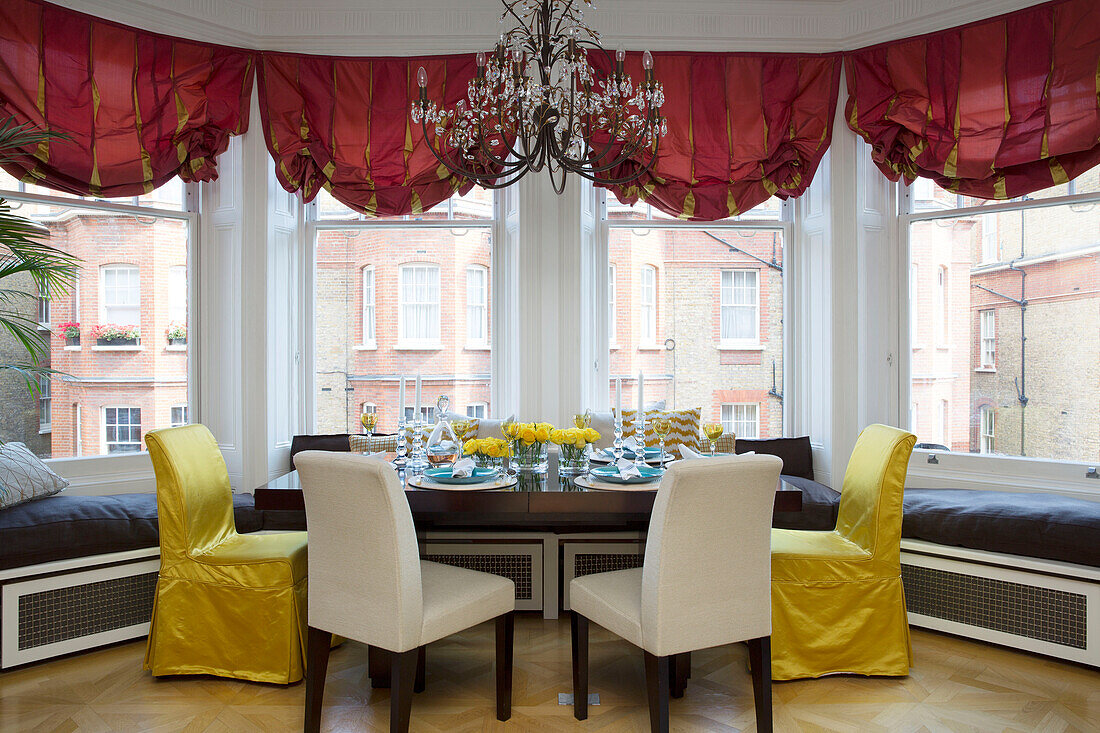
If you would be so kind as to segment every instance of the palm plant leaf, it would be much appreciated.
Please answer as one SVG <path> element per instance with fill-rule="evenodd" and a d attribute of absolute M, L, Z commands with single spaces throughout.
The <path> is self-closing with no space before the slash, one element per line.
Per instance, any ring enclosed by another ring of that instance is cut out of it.
<path fill-rule="evenodd" d="M 14 118 L 9 118 L 0 123 L 0 163 L 9 162 L 16 159 L 18 153 L 23 152 L 28 148 L 35 147 L 52 139 L 69 139 L 66 134 L 40 130 L 29 122 L 17 124 Z"/>

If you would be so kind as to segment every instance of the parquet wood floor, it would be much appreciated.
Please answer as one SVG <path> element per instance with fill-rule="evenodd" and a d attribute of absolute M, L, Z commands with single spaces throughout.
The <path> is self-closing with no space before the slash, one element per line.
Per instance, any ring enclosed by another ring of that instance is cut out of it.
<path fill-rule="evenodd" d="M 777 731 L 891 731 L 996 731 L 1017 732 L 1100 731 L 1100 671 L 925 631 L 913 630 L 915 666 L 907 679 L 837 677 L 775 684 L 775 723 Z M 141 669 L 144 640 L 0 674 L 0 731 L 132 731 L 199 732 L 294 731 L 301 730 L 304 684 L 283 687 L 204 677 L 155 679 Z M 427 690 L 414 698 L 411 729 L 420 733 L 483 731 L 647 731 L 648 723 L 641 653 L 597 626 L 592 627 L 590 685 L 602 700 L 584 724 L 573 720 L 571 707 L 557 705 L 557 693 L 570 691 L 569 615 L 552 622 L 530 613 L 517 617 L 513 714 L 508 724 L 495 721 L 492 691 L 492 624 L 487 624 L 433 644 L 428 649 Z M 755 729 L 751 685 L 742 644 L 693 654 L 693 673 L 685 698 L 671 702 L 673 731 L 738 731 Z M 372 690 L 368 681 L 366 647 L 349 642 L 331 653 L 322 729 L 330 731 L 386 731 L 388 724 L 388 690 Z"/>

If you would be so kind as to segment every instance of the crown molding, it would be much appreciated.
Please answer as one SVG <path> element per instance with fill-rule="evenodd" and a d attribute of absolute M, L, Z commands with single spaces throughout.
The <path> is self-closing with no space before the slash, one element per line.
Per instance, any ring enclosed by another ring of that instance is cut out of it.
<path fill-rule="evenodd" d="M 97 16 L 157 32 L 240 47 L 325 54 L 360 55 L 413 55 L 472 51 L 493 45 L 501 29 L 499 0 L 466 0 L 460 3 L 437 0 L 373 0 L 367 8 L 360 0 L 315 0 L 308 10 L 297 0 L 69 0 L 60 4 Z M 587 16 L 606 46 L 660 50 L 829 52 L 849 49 L 943 29 L 1037 4 L 1034 0 L 748 0 L 734 4 L 727 0 L 683 0 L 672 9 L 664 0 L 604 0 Z"/>

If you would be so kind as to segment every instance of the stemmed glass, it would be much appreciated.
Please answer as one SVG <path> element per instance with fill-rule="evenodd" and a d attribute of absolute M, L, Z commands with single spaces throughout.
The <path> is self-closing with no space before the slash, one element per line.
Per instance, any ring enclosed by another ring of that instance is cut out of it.
<path fill-rule="evenodd" d="M 665 443 L 667 435 L 671 432 L 671 422 L 669 418 L 664 416 L 657 416 L 654 420 L 654 432 L 659 438 L 659 459 L 662 466 L 665 460 Z"/>
<path fill-rule="evenodd" d="M 587 410 L 582 414 L 575 414 L 573 417 L 574 426 L 580 429 L 585 429 L 591 427 L 591 410 Z"/>
<path fill-rule="evenodd" d="M 515 448 L 515 439 L 514 428 L 516 424 L 515 420 L 511 416 L 503 422 L 501 429 L 507 441 L 508 447 L 508 463 L 510 469 L 511 458 L 514 454 Z"/>
<path fill-rule="evenodd" d="M 710 456 L 713 457 L 716 455 L 716 442 L 724 434 L 724 429 L 721 423 L 707 423 L 703 425 L 703 432 L 710 442 Z"/>
<path fill-rule="evenodd" d="M 372 437 L 377 425 L 377 413 L 373 412 L 365 412 L 361 414 L 361 422 L 366 432 L 368 448 L 372 447 Z"/>

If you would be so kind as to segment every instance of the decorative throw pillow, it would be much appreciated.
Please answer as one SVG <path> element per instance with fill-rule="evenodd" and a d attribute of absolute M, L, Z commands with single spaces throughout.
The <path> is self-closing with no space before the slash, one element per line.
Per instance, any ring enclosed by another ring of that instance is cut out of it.
<path fill-rule="evenodd" d="M 15 442 L 0 444 L 0 509 L 5 509 L 19 504 L 53 495 L 63 490 L 69 485 L 69 481 L 56 474 L 22 443 Z"/>
<path fill-rule="evenodd" d="M 614 416 L 612 411 L 603 412 L 591 412 L 591 427 L 597 431 L 601 437 L 594 445 L 599 449 L 610 447 L 614 440 Z M 665 399 L 647 405 L 647 410 L 664 410 L 666 405 Z M 624 410 L 624 420 L 628 411 Z M 624 422 L 624 440 L 626 438 Z"/>
<path fill-rule="evenodd" d="M 515 419 L 514 415 L 507 418 L 501 419 L 475 418 L 470 418 L 472 426 L 470 438 L 475 438 L 496 437 L 494 438 L 505 439 L 502 427 L 505 422 Z"/>
<path fill-rule="evenodd" d="M 645 413 L 645 444 L 650 447 L 659 446 L 659 439 L 654 431 L 654 419 L 660 415 L 669 418 L 671 428 L 669 433 L 665 438 L 666 449 L 675 455 L 679 454 L 678 446 L 682 444 L 693 450 L 698 450 L 701 418 L 701 407 L 679 410 L 647 409 Z M 624 438 L 633 435 L 636 410 L 623 410 Z"/>

